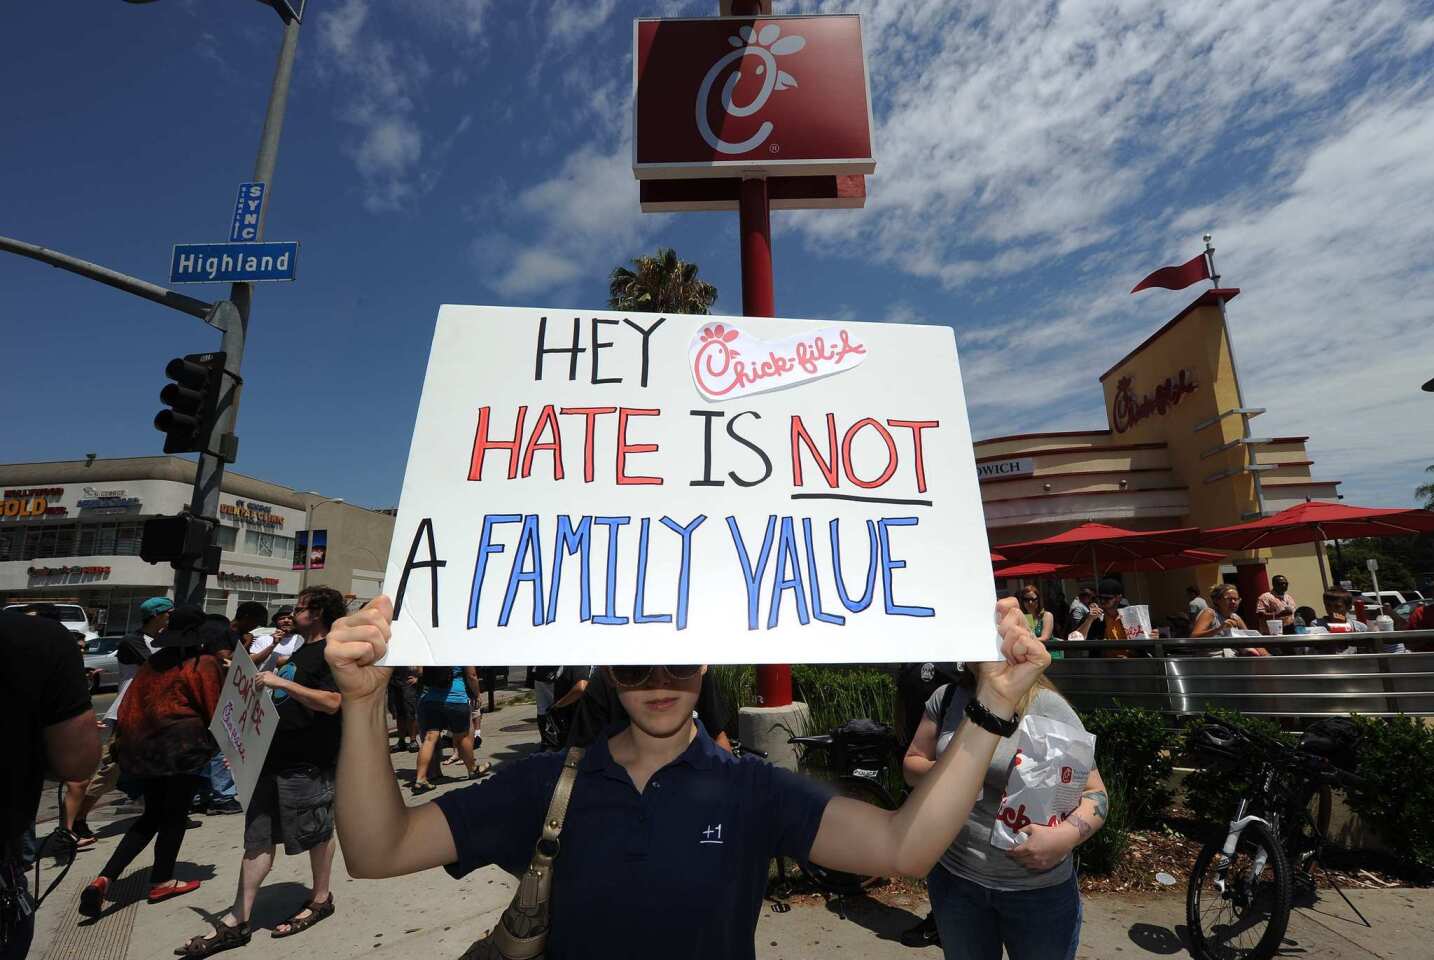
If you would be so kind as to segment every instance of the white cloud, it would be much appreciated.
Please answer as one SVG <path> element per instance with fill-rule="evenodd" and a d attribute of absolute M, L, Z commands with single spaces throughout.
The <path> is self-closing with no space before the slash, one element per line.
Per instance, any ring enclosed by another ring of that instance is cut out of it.
<path fill-rule="evenodd" d="M 791 218 L 813 252 L 837 259 L 856 249 L 893 271 L 923 278 L 956 294 L 954 325 L 977 434 L 1104 424 L 1097 376 L 1193 296 L 1194 290 L 1129 297 L 1129 286 L 1152 267 L 1192 257 L 1203 229 L 1214 228 L 1225 278 L 1246 291 L 1230 309 L 1248 400 L 1272 411 L 1255 424 L 1260 434 L 1310 434 L 1320 476 L 1346 479 L 1351 497 L 1407 503 L 1414 478 L 1393 460 L 1410 452 L 1377 424 L 1429 424 L 1429 403 L 1417 388 L 1431 373 L 1427 332 L 1434 328 L 1434 277 L 1425 264 L 1434 240 L 1434 97 L 1425 81 L 1434 25 L 1428 6 L 1407 0 L 1354 4 L 1332 0 L 1239 0 L 1195 6 L 1178 0 L 1008 3 L 989 0 L 889 4 L 810 0 L 802 11 L 862 12 L 875 103 L 877 167 L 864 212 L 803 213 Z M 992 297 L 1021 311 L 986 315 L 981 303 Z M 1196 180 L 1216 168 L 1219 181 Z"/>
<path fill-rule="evenodd" d="M 430 150 L 417 107 L 433 73 L 428 61 L 413 45 L 400 45 L 388 39 L 390 31 L 373 21 L 369 0 L 346 0 L 317 16 L 321 71 L 335 78 L 335 88 L 341 90 L 340 118 L 355 129 L 355 140 L 347 147 L 363 182 L 365 207 L 375 213 L 402 209 L 431 190 L 440 174 L 449 139 Z M 478 30 L 485 3 L 470 0 L 453 5 L 449 15 L 465 30 Z M 425 0 L 414 8 L 420 14 L 426 9 Z M 458 133 L 467 125 L 461 121 Z"/>
<path fill-rule="evenodd" d="M 551 4 L 551 14 L 549 19 L 548 34 L 553 41 L 563 45 L 574 44 L 599 29 L 612 14 L 616 6 L 616 0 L 560 0 Z"/>
<path fill-rule="evenodd" d="M 639 212 L 638 188 L 631 171 L 631 141 L 624 136 L 609 150 L 586 147 L 569 156 L 555 175 L 522 191 L 516 199 L 516 211 L 527 226 L 536 228 L 537 239 L 505 254 L 509 265 L 490 283 L 504 297 L 519 297 L 556 291 L 583 277 L 602 278 L 628 258 L 641 252 L 641 246 L 668 218 Z M 482 256 L 483 263 L 491 262 L 490 256 Z"/>

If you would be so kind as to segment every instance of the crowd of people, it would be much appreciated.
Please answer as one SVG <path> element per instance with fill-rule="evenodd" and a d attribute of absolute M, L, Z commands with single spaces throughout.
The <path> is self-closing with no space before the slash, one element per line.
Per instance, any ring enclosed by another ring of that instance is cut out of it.
<path fill-rule="evenodd" d="M 22 870 L 35 853 L 34 816 L 45 771 L 65 784 L 54 844 L 79 852 L 95 843 L 88 815 L 108 792 L 123 786 L 144 805 L 79 898 L 79 913 L 96 918 L 113 908 L 113 887 L 152 845 L 147 901 L 156 904 L 200 889 L 200 881 L 175 877 L 176 860 L 195 814 L 244 813 L 243 850 L 235 896 L 213 915 L 212 930 L 177 947 L 180 956 L 203 957 L 250 943 L 252 908 L 281 844 L 288 855 L 309 858 L 310 889 L 271 936 L 295 936 L 336 913 L 331 881 L 337 842 L 354 877 L 391 877 L 441 864 L 457 877 L 490 862 L 520 876 L 542 832 L 543 809 L 567 765 L 579 779 L 556 879 L 549 956 L 578 956 L 595 931 L 614 938 L 631 922 L 709 944 L 711 956 L 747 956 L 770 857 L 778 853 L 845 871 L 926 875 L 933 913 L 902 936 L 911 946 L 944 943 L 950 957 L 1056 957 L 1073 955 L 1082 919 L 1071 854 L 1103 824 L 1108 802 L 1098 769 L 1090 772 L 1078 808 L 1058 826 L 1031 825 L 1014 851 L 994 850 L 989 840 L 1014 748 L 1006 718 L 1041 716 L 1081 729 L 1079 717 L 1042 674 L 1053 638 L 1128 639 L 1120 581 L 1101 580 L 1064 609 L 1048 610 L 1040 588 L 1028 585 L 999 608 L 1006 660 L 991 665 L 907 664 L 899 681 L 909 799 L 895 814 L 832 797 L 811 782 L 731 750 L 731 712 L 704 666 L 531 668 L 543 750 L 497 769 L 480 759 L 482 681 L 473 666 L 380 669 L 392 612 L 385 598 L 354 614 L 339 591 L 316 585 L 270 617 L 262 604 L 242 604 L 232 621 L 155 596 L 140 605 L 141 625 L 119 645 L 120 687 L 109 712 L 96 720 L 78 648 L 41 606 L 0 619 L 6 661 L 24 667 L 4 674 L 4 719 L 16 732 L 0 873 L 1 960 L 24 956 L 33 915 L 5 917 L 5 903 L 29 897 Z M 251 798 L 241 809 L 227 765 L 209 732 L 230 661 L 247 655 L 277 707 L 278 727 Z M 1322 615 L 1296 601 L 1278 575 L 1254 606 L 1263 634 L 1367 632 L 1357 598 L 1338 588 L 1324 592 Z M 1229 639 L 1240 655 L 1268 656 L 1240 614 L 1238 588 L 1220 583 L 1205 594 L 1190 590 L 1188 618 L 1167 628 L 1183 636 Z M 474 785 L 410 807 L 401 795 L 391 753 L 416 753 L 412 795 L 432 791 L 444 742 Z M 692 854 L 686 843 L 715 829 L 729 852 Z M 1131 656 L 1131 650 L 1102 647 L 1102 655 Z"/>
<path fill-rule="evenodd" d="M 1277 573 L 1256 601 L 1250 619 L 1241 614 L 1242 597 L 1237 585 L 1221 582 L 1204 591 L 1192 585 L 1186 588 L 1186 609 L 1167 618 L 1165 625 L 1151 625 L 1150 634 L 1165 639 L 1231 640 L 1228 645 L 1198 649 L 1200 655 L 1257 657 L 1290 654 L 1362 652 L 1397 653 L 1434 650 L 1434 640 L 1406 640 L 1399 636 L 1364 638 L 1360 643 L 1273 646 L 1256 642 L 1258 637 L 1273 637 L 1418 630 L 1434 627 L 1434 600 L 1417 602 L 1403 619 L 1386 603 L 1382 609 L 1357 593 L 1340 586 L 1328 587 L 1321 596 L 1322 612 L 1296 601 L 1286 577 Z M 1028 584 L 1010 595 L 1017 598 L 1032 633 L 1045 644 L 1056 639 L 1051 654 L 1054 659 L 1069 655 L 1125 658 L 1138 654 L 1132 649 L 1104 646 L 1083 652 L 1078 645 L 1084 641 L 1129 639 L 1131 633 L 1122 611 L 1130 608 L 1121 581 L 1107 577 L 1095 585 L 1081 584 L 1074 600 L 1047 609 L 1047 598 L 1038 584 Z M 1180 655 L 1179 648 L 1166 646 L 1167 654 Z M 1387 620 L 1376 622 L 1382 613 Z"/>
<path fill-rule="evenodd" d="M 233 622 L 156 597 L 142 605 L 143 624 L 126 641 L 122 687 L 110 716 L 95 720 L 79 650 L 57 622 L 7 612 L 0 624 L 0 653 L 26 670 L 5 673 L 4 717 L 20 737 L 5 809 L 3 893 L 28 898 L 20 850 L 33 825 L 45 773 L 84 787 L 61 828 L 76 851 L 90 834 L 86 817 L 106 791 L 128 786 L 144 803 L 79 899 L 80 913 L 97 918 L 114 909 L 114 886 L 151 846 L 148 901 L 157 904 L 200 889 L 200 881 L 175 877 L 175 866 L 199 796 L 210 805 L 216 744 L 208 732 L 232 658 L 249 655 L 273 698 L 280 721 L 257 784 L 244 809 L 243 852 L 234 900 L 214 914 L 213 929 L 178 946 L 180 956 L 201 957 L 250 943 L 252 907 L 281 843 L 288 855 L 308 854 L 313 882 L 295 911 L 271 930 L 274 937 L 295 936 L 336 913 L 330 874 L 337 840 L 355 877 L 393 876 L 441 864 L 456 876 L 491 862 L 520 875 L 541 836 L 543 810 L 565 763 L 576 775 L 548 937 L 549 957 L 585 955 L 592 935 L 611 943 L 642 923 L 653 946 L 679 938 L 714 956 L 749 956 L 769 858 L 778 853 L 852 872 L 926 875 L 956 839 L 1021 711 L 1045 696 L 1029 693 L 1049 658 L 1012 602 L 998 612 L 1005 659 L 964 672 L 962 702 L 930 746 L 909 800 L 895 813 L 835 797 L 814 782 L 730 750 L 728 710 L 705 666 L 571 667 L 547 709 L 563 748 L 509 763 L 474 785 L 410 807 L 401 796 L 389 751 L 416 749 L 420 778 L 441 737 L 449 737 L 470 778 L 488 772 L 476 762 L 478 677 L 470 667 L 429 667 L 415 675 L 374 666 L 386 647 L 392 608 L 384 598 L 359 613 L 347 614 L 343 596 L 328 587 L 310 587 L 272 619 L 273 631 L 257 632 L 263 613 L 242 609 Z M 3 958 L 24 957 L 34 910 L 5 916 Z M 401 747 L 389 747 L 391 709 Z M 101 764 L 100 733 L 109 732 Z M 403 724 L 411 702 L 414 726 Z"/>

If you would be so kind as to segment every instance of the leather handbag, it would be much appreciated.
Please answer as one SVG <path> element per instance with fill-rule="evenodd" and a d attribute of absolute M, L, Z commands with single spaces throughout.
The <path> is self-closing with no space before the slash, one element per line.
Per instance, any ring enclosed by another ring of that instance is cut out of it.
<path fill-rule="evenodd" d="M 542 831 L 529 866 L 520 879 L 519 888 L 497 925 L 463 954 L 459 960 L 543 960 L 549 926 L 553 865 L 560 849 L 559 841 L 583 749 L 573 746 L 567 752 L 543 822 Z"/>

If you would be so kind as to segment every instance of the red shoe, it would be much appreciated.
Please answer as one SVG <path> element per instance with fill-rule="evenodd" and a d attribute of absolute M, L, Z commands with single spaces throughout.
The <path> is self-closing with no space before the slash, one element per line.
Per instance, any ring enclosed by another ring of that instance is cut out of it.
<path fill-rule="evenodd" d="M 92 881 L 81 893 L 78 909 L 79 913 L 90 918 L 98 917 L 102 911 L 110 883 L 108 878 L 101 876 Z"/>
<path fill-rule="evenodd" d="M 151 886 L 146 902 L 153 904 L 196 890 L 201 886 L 201 881 L 176 882 L 172 885 L 167 884 Z"/>

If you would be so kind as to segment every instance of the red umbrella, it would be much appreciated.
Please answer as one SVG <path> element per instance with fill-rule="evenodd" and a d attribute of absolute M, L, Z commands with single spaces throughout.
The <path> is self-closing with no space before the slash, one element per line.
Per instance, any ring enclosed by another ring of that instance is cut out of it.
<path fill-rule="evenodd" d="M 996 578 L 1017 578 L 1030 579 L 1048 576 L 1071 569 L 1066 565 L 1043 563 L 1024 563 L 997 569 L 993 572 Z"/>
<path fill-rule="evenodd" d="M 999 553 L 992 551 L 990 554 L 990 559 L 992 563 L 1004 562 L 1007 558 Z"/>
<path fill-rule="evenodd" d="M 1338 539 L 1402 535 L 1434 531 L 1434 511 L 1410 508 L 1369 508 L 1324 501 L 1308 501 L 1264 518 L 1246 523 L 1207 530 L 1199 537 L 1202 545 L 1231 550 L 1244 550 Z M 1327 587 L 1329 582 L 1322 553 L 1318 553 L 1323 584 Z"/>
<path fill-rule="evenodd" d="M 1122 559 L 1116 558 L 1101 561 L 1098 576 L 1102 577 L 1114 572 L 1159 572 L 1218 563 L 1224 560 L 1227 555 L 1223 552 L 1191 549 L 1170 554 Z M 1071 576 L 1091 576 L 1089 564 L 1081 564 L 1070 568 Z"/>
<path fill-rule="evenodd" d="M 1098 548 L 1102 555 L 1113 558 L 1130 559 L 1176 553 L 1196 545 L 1199 531 L 1194 527 L 1153 531 L 1136 531 L 1088 521 L 1057 535 L 1037 540 L 1002 545 L 1002 551 L 1011 559 L 1024 562 L 1033 561 L 1061 564 L 1079 563 L 1089 559 L 1096 568 L 1093 551 Z"/>

